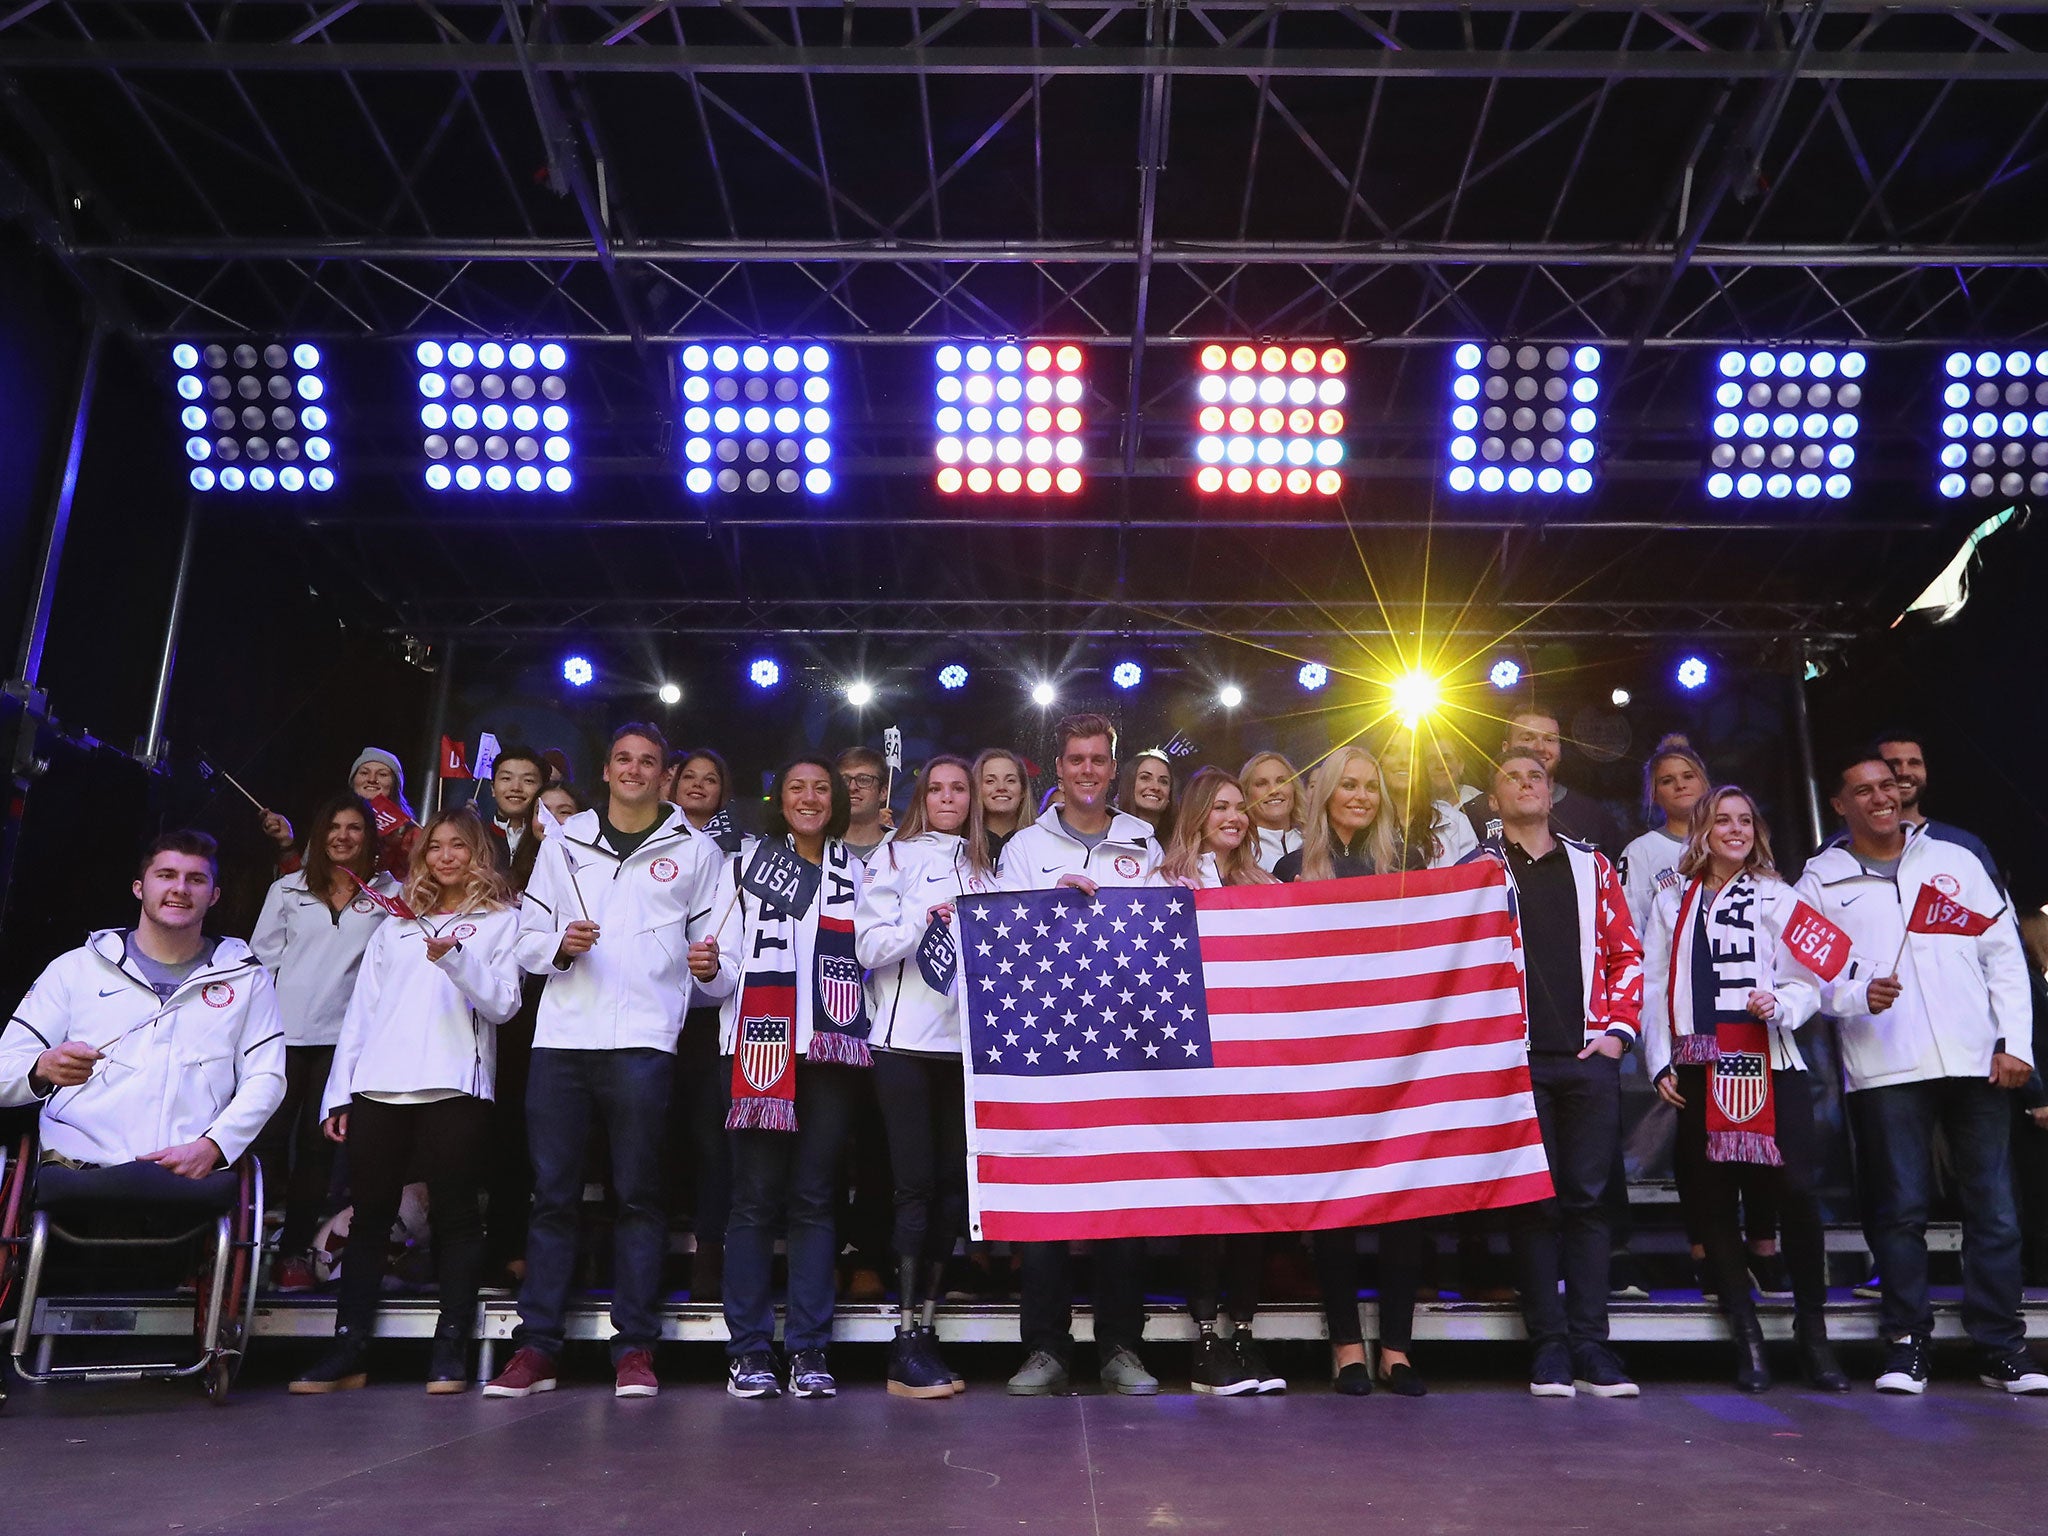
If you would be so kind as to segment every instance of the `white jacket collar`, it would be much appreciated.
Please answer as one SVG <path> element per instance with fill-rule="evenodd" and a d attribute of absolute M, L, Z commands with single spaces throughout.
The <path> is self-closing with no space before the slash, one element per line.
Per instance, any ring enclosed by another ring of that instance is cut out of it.
<path fill-rule="evenodd" d="M 1142 844 L 1155 840 L 1157 834 L 1149 824 L 1127 812 L 1113 811 L 1104 840 L 1129 844 Z M 1056 807 L 1033 824 L 1079 848 L 1087 846 L 1071 833 Z"/>
<path fill-rule="evenodd" d="M 223 935 L 217 939 L 211 958 L 193 970 L 181 985 L 179 991 L 196 982 L 246 968 L 257 963 L 247 944 L 239 939 Z M 124 964 L 126 953 L 125 935 L 131 931 L 119 927 L 97 931 L 89 936 L 87 944 L 96 954 L 131 978 L 148 985 L 144 978 Z"/>

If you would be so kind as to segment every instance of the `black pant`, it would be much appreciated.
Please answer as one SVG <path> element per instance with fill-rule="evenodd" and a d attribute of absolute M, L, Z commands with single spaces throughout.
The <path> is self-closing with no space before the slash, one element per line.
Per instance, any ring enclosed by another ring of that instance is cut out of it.
<path fill-rule="evenodd" d="M 1072 1258 L 1069 1244 L 1062 1242 L 1033 1242 L 1014 1245 L 1019 1260 L 1021 1297 L 1020 1322 L 1026 1351 L 1044 1350 L 1064 1360 L 1070 1359 L 1074 1341 L 1071 1334 Z M 1098 1350 L 1105 1357 L 1117 1347 L 1136 1349 L 1141 1342 L 1144 1319 L 1144 1246 L 1141 1238 L 1096 1240 L 1092 1245 L 1094 1327 Z"/>
<path fill-rule="evenodd" d="M 966 1231 L 968 1201 L 963 1071 L 958 1057 L 936 1058 L 877 1049 L 873 1054 L 875 1092 L 881 1107 L 894 1186 L 893 1248 L 899 1260 L 938 1264 L 950 1256 L 956 1239 Z"/>
<path fill-rule="evenodd" d="M 1534 1346 L 1568 1341 L 1575 1349 L 1605 1342 L 1608 1332 L 1607 1305 L 1610 1233 L 1603 1203 L 1619 1127 L 1618 1063 L 1598 1053 L 1583 1061 L 1569 1054 L 1532 1053 L 1529 1064 L 1535 1104 L 1556 1197 L 1515 1209 L 1513 1231 L 1526 1331 Z M 1564 1281 L 1565 1300 L 1559 1300 L 1559 1280 Z"/>
<path fill-rule="evenodd" d="M 1681 1065 L 1676 1068 L 1679 1091 L 1686 1101 L 1679 1113 L 1678 1155 L 1690 1164 L 1689 1182 L 1699 1205 L 1701 1239 L 1717 1280 L 1721 1308 L 1732 1320 L 1754 1318 L 1746 1248 L 1738 1217 L 1739 1206 L 1754 1215 L 1766 1198 L 1782 1226 L 1784 1255 L 1792 1278 L 1796 1305 L 1801 1312 L 1821 1310 L 1826 1300 L 1824 1229 L 1814 1188 L 1819 1156 L 1813 1121 L 1812 1092 L 1806 1072 L 1772 1070 L 1771 1081 L 1777 1143 L 1784 1166 L 1714 1161 L 1707 1156 L 1707 1068 Z"/>
<path fill-rule="evenodd" d="M 426 1173 L 439 1289 L 440 1324 L 460 1326 L 466 1338 L 474 1325 L 484 1258 L 484 1240 L 480 1197 L 484 1157 L 490 1129 L 490 1103 L 467 1094 L 423 1104 L 390 1105 L 356 1095 L 349 1108 L 348 1139 L 354 1206 L 340 1289 L 336 1322 L 366 1334 L 374 1321 L 391 1233 L 407 1177 L 417 1169 Z"/>
<path fill-rule="evenodd" d="M 1416 1220 L 1377 1226 L 1379 1265 L 1378 1294 L 1381 1343 L 1405 1353 L 1411 1348 L 1414 1309 L 1428 1237 L 1425 1223 Z M 1313 1232 L 1312 1247 L 1330 1341 L 1334 1345 L 1360 1344 L 1363 1339 L 1358 1303 L 1357 1227 Z"/>
<path fill-rule="evenodd" d="M 725 1122 L 729 1107 L 731 1059 L 719 1057 L 720 1016 L 717 1007 L 689 1009 L 679 1038 L 670 1127 L 672 1193 L 671 1207 L 680 1205 L 684 1187 L 690 1188 L 691 1230 L 700 1249 L 724 1244 L 732 1192 L 731 1153 Z"/>
<path fill-rule="evenodd" d="M 526 1100 L 533 1038 L 544 979 L 530 976 L 523 979 L 524 996 L 519 1012 L 497 1030 L 494 1100 L 491 1107 L 486 1175 L 488 1232 L 487 1261 L 495 1271 L 524 1258 L 533 1193 L 533 1180 L 526 1121 Z"/>
<path fill-rule="evenodd" d="M 333 1045 L 306 1045 L 286 1048 L 286 1088 L 284 1097 L 258 1137 L 255 1149 L 272 1187 L 284 1192 L 284 1218 L 277 1249 L 283 1257 L 297 1257 L 309 1248 L 321 1218 L 336 1202 L 335 1182 L 336 1144 L 326 1139 L 320 1128 L 324 1115 L 322 1100 L 335 1053 Z"/>
<path fill-rule="evenodd" d="M 1188 1273 L 1188 1301 L 1191 1315 L 1197 1323 L 1215 1323 L 1220 1311 L 1227 1312 L 1236 1326 L 1249 1327 L 1257 1309 L 1265 1259 L 1266 1242 L 1263 1233 L 1189 1236 L 1180 1241 Z M 1352 1314 L 1356 1319 L 1355 1293 Z"/>
<path fill-rule="evenodd" d="M 850 1248 L 853 1266 L 881 1273 L 888 1268 L 894 1187 L 890 1164 L 889 1137 L 874 1086 L 865 1073 L 851 1108 L 851 1119 L 841 1168 L 836 1224 L 843 1246 Z"/>

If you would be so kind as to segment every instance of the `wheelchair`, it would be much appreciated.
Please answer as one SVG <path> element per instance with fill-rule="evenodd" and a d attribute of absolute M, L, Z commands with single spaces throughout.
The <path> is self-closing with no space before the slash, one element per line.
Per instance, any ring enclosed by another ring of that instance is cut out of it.
<path fill-rule="evenodd" d="M 264 1258 L 263 1180 L 260 1162 L 253 1154 L 201 1180 L 188 1180 L 148 1164 L 84 1170 L 41 1161 L 33 1122 L 0 1140 L 0 1319 L 11 1301 L 15 1310 L 11 1354 L 14 1371 L 25 1382 L 165 1380 L 201 1377 L 210 1402 L 224 1405 L 240 1368 L 251 1330 Z M 61 1247 L 116 1255 L 167 1252 L 199 1244 L 208 1255 L 195 1298 L 196 1359 L 145 1363 L 52 1363 L 57 1334 L 39 1316 L 45 1272 L 52 1250 Z M 148 1213 L 164 1229 L 141 1235 L 104 1235 L 84 1229 L 89 1224 L 118 1224 L 126 1213 Z"/>

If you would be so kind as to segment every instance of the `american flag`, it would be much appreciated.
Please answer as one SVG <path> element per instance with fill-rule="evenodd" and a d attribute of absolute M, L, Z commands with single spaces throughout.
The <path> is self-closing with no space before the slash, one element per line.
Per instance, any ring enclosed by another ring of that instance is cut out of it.
<path fill-rule="evenodd" d="M 1505 870 L 1487 859 L 1444 871 L 1221 890 L 1102 888 L 1093 900 L 1072 889 L 962 898 L 959 907 L 969 1029 L 969 1148 L 974 1235 L 991 1240 L 1049 1240 L 1344 1227 L 1526 1203 L 1552 1194 L 1527 1072 L 1520 967 Z"/>

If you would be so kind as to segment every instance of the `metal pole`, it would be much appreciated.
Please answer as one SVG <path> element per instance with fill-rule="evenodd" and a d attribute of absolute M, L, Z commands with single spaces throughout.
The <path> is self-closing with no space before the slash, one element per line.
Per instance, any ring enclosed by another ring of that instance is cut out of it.
<path fill-rule="evenodd" d="M 456 645 L 452 634 L 438 644 L 439 654 L 431 706 L 429 727 L 425 750 L 427 769 L 422 778 L 422 793 L 419 805 L 421 816 L 431 816 L 438 808 L 442 740 L 446 733 L 452 674 Z"/>
<path fill-rule="evenodd" d="M 1803 798 L 1810 848 L 1819 849 L 1825 839 L 1821 796 L 1817 778 L 1810 720 L 1806 696 L 1805 659 L 1802 651 L 1790 678 L 1795 732 L 1799 758 Z"/>
<path fill-rule="evenodd" d="M 154 770 L 158 765 L 165 747 L 164 728 L 199 522 L 199 498 L 195 495 L 188 498 L 187 510 L 169 613 L 167 618 L 148 730 L 137 755 L 147 769 Z"/>
<path fill-rule="evenodd" d="M 63 468 L 54 489 L 42 550 L 35 597 L 24 627 L 15 676 L 23 696 L 39 693 L 39 676 L 86 436 L 104 332 L 96 323 L 88 336 L 75 397 L 74 413 Z"/>

